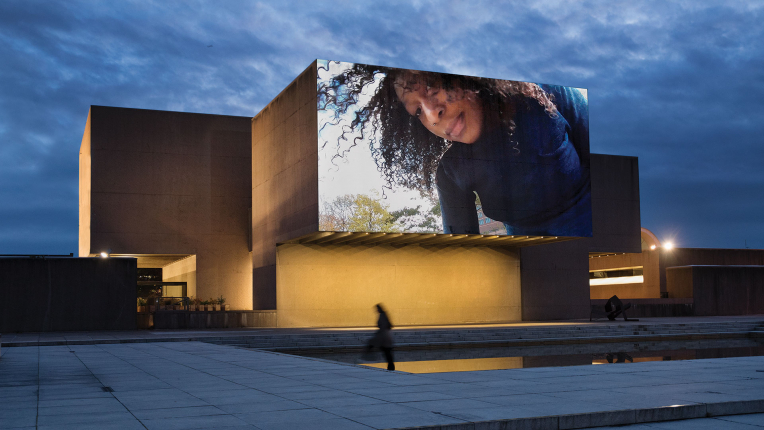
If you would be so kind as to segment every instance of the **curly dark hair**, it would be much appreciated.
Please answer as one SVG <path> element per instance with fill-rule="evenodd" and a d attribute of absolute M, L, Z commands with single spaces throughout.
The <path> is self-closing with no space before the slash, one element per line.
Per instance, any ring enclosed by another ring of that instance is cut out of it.
<path fill-rule="evenodd" d="M 377 167 L 384 177 L 388 188 L 398 185 L 430 194 L 434 180 L 434 176 L 443 153 L 450 147 L 451 142 L 433 134 L 422 125 L 419 119 L 408 113 L 396 95 L 395 82 L 402 79 L 406 85 L 425 85 L 446 90 L 473 91 L 484 108 L 484 124 L 499 126 L 507 133 L 507 143 L 514 145 L 512 135 L 515 128 L 513 118 L 516 110 L 530 107 L 529 101 L 536 101 L 552 116 L 556 115 L 556 109 L 551 96 L 536 84 L 429 72 L 414 72 L 409 70 L 359 64 L 353 66 L 318 85 L 318 109 L 332 112 L 332 119 L 321 127 L 339 124 L 342 116 L 355 109 L 354 115 L 349 125 L 344 125 L 338 141 L 338 152 L 331 159 L 342 157 L 354 146 L 366 139 Z M 381 81 L 367 105 L 359 107 L 359 99 L 376 81 Z M 348 135 L 352 135 L 352 142 L 348 148 L 340 150 L 340 141 L 348 141 Z M 319 67 L 319 71 L 324 70 L 329 70 L 325 67 Z M 329 143 L 324 141 L 323 148 Z"/>

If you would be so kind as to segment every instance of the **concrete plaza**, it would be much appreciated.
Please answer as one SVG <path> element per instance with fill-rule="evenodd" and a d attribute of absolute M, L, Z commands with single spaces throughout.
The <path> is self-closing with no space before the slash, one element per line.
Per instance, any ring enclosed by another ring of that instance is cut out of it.
<path fill-rule="evenodd" d="M 409 374 L 329 361 L 200 342 L 143 342 L 76 345 L 3 347 L 0 363 L 0 428 L 113 429 L 233 428 L 264 429 L 367 429 L 424 427 L 450 429 L 558 429 L 635 424 L 627 429 L 742 428 L 754 429 L 764 424 L 764 357 L 748 357 L 610 365 L 536 368 L 429 374 Z"/>

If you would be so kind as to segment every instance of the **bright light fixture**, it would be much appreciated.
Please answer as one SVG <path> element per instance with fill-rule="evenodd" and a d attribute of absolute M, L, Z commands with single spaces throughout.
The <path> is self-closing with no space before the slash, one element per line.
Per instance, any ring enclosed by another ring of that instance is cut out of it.
<path fill-rule="evenodd" d="M 100 255 L 102 258 L 106 258 L 110 255 L 106 252 L 104 251 L 100 253 Z"/>
<path fill-rule="evenodd" d="M 651 250 L 655 250 L 656 249 L 656 245 L 651 245 L 650 248 Z"/>
<path fill-rule="evenodd" d="M 671 250 L 674 246 L 672 242 L 666 242 L 663 244 L 663 248 L 667 250 Z"/>

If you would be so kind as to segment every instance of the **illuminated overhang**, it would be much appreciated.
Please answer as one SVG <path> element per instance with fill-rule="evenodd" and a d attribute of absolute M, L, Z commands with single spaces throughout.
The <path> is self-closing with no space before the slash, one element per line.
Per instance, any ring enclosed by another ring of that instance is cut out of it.
<path fill-rule="evenodd" d="M 159 268 L 164 267 L 174 262 L 181 260 L 190 256 L 190 254 L 117 254 L 113 253 L 108 256 L 114 258 L 125 257 L 137 259 L 137 268 Z M 90 256 L 96 256 L 95 254 Z"/>
<path fill-rule="evenodd" d="M 520 247 L 559 242 L 577 239 L 577 237 L 531 236 L 517 236 L 495 235 L 461 234 L 413 233 L 378 233 L 356 232 L 317 232 L 279 243 L 278 245 L 286 244 L 325 245 L 410 245 L 433 246 L 473 246 L 496 247 Z"/>

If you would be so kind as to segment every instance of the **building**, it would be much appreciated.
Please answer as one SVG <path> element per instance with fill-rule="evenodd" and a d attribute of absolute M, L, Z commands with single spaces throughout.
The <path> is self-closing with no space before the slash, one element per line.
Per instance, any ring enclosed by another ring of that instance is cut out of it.
<path fill-rule="evenodd" d="M 674 306 L 678 311 L 689 306 L 692 315 L 750 315 L 764 312 L 764 250 L 746 249 L 681 248 L 661 243 L 652 232 L 642 227 L 642 250 L 637 253 L 592 254 L 589 259 L 591 295 L 593 302 L 600 303 L 614 295 L 624 299 L 631 299 L 636 304 L 659 306 Z"/>
<path fill-rule="evenodd" d="M 97 256 L 104 252 L 116 257 L 137 257 L 138 269 L 161 268 L 163 282 L 186 282 L 186 295 L 206 298 L 223 296 L 234 308 L 251 309 L 252 303 L 249 212 L 251 205 L 251 149 L 250 118 L 91 106 L 80 150 L 80 196 L 79 257 Z"/>
<path fill-rule="evenodd" d="M 373 304 L 384 302 L 397 325 L 482 323 L 585 318 L 590 314 L 589 255 L 640 252 L 638 163 L 637 158 L 592 154 L 590 165 L 593 237 L 501 236 L 458 234 L 319 231 L 317 84 L 318 63 L 314 63 L 253 118 L 235 117 L 92 106 L 80 149 L 80 257 L 93 256 L 103 253 L 137 258 L 139 269 L 162 268 L 162 281 L 187 283 L 186 294 L 203 298 L 224 296 L 234 309 L 276 311 L 278 327 L 347 326 L 369 325 L 374 321 Z"/>

